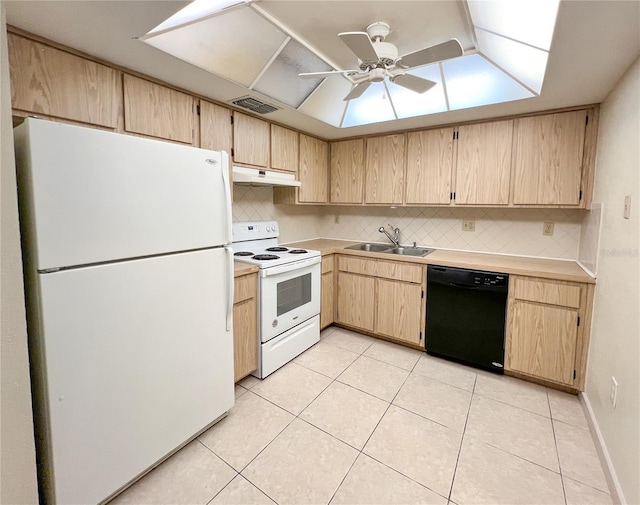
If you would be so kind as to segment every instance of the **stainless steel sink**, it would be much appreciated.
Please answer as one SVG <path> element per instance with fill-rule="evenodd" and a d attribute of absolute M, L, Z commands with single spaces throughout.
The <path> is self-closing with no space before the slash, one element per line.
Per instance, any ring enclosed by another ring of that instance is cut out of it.
<path fill-rule="evenodd" d="M 368 243 L 362 243 L 355 245 L 346 247 L 346 249 L 359 250 L 363 251 L 376 252 L 385 252 L 390 249 L 391 246 L 386 244 Z"/>
<path fill-rule="evenodd" d="M 390 244 L 366 243 L 362 243 L 346 247 L 348 249 L 372 252 L 376 252 L 409 256 L 421 257 L 425 256 L 433 251 L 433 249 L 424 248 L 407 246 L 403 246 L 395 247 Z"/>
<path fill-rule="evenodd" d="M 392 248 L 382 252 L 401 255 L 410 256 L 423 257 L 427 255 L 433 251 L 433 249 L 424 248 L 416 247 L 405 247 L 402 246 L 398 247 Z"/>

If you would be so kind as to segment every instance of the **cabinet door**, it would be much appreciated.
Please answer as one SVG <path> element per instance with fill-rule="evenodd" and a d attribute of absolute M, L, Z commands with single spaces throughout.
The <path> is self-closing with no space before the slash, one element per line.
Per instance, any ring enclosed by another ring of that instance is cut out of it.
<path fill-rule="evenodd" d="M 12 109 L 46 115 L 111 128 L 117 128 L 117 71 L 108 67 L 11 33 L 7 33 L 10 71 Z"/>
<path fill-rule="evenodd" d="M 403 134 L 371 138 L 366 140 L 365 176 L 366 180 L 365 189 L 365 203 L 402 204 L 404 187 L 404 170 L 405 138 Z"/>
<path fill-rule="evenodd" d="M 233 308 L 234 326 L 234 378 L 236 382 L 258 368 L 257 308 L 257 274 L 250 274 L 234 278 L 234 304 Z"/>
<path fill-rule="evenodd" d="M 234 324 L 234 381 L 236 382 L 258 368 L 258 350 L 257 327 L 257 309 L 256 298 L 252 298 L 242 302 L 234 304 L 233 310 Z"/>
<path fill-rule="evenodd" d="M 513 200 L 513 204 L 552 205 L 579 205 L 587 110 L 570 112 L 517 119 L 515 123 L 515 142 Z"/>
<path fill-rule="evenodd" d="M 334 322 L 334 272 L 328 272 L 321 275 L 321 303 L 320 324 L 321 330 Z"/>
<path fill-rule="evenodd" d="M 231 156 L 232 140 L 232 121 L 231 123 L 232 112 L 230 109 L 202 100 L 200 103 L 200 147 L 216 151 L 225 151 Z"/>
<path fill-rule="evenodd" d="M 299 148 L 299 137 L 298 132 L 272 124 L 271 127 L 271 168 L 296 173 L 297 175 L 298 170 Z"/>
<path fill-rule="evenodd" d="M 358 328 L 364 329 L 368 331 L 373 331 L 374 327 L 374 298 L 375 278 L 357 275 L 344 272 L 338 272 L 337 285 L 337 309 L 336 320 L 341 323 Z"/>
<path fill-rule="evenodd" d="M 512 305 L 509 353 L 509 369 L 567 385 L 573 385 L 574 381 L 575 353 L 576 349 L 578 326 L 578 311 L 574 309 L 515 300 Z"/>
<path fill-rule="evenodd" d="M 509 194 L 513 125 L 512 120 L 460 126 L 458 130 L 458 149 L 456 169 L 455 203 L 473 205 L 507 205 L 509 201 Z"/>
<path fill-rule="evenodd" d="M 453 128 L 441 129 L 407 133 L 406 201 L 407 204 L 449 204 L 451 200 L 451 190 L 453 159 L 453 141 L 454 132 Z"/>
<path fill-rule="evenodd" d="M 299 201 L 306 203 L 326 203 L 328 199 L 329 169 L 329 146 L 327 142 L 300 133 L 299 179 L 301 183 L 299 190 Z"/>
<path fill-rule="evenodd" d="M 355 140 L 341 141 L 331 143 L 331 161 L 330 172 L 331 194 L 331 202 L 336 203 L 362 203 L 363 199 L 364 167 L 364 139 L 357 139 Z"/>
<path fill-rule="evenodd" d="M 375 332 L 396 339 L 418 345 L 422 344 L 422 314 L 423 302 L 421 285 L 399 282 L 383 279 L 377 279 L 377 306 L 375 322 Z"/>
<path fill-rule="evenodd" d="M 194 98 L 189 95 L 124 73 L 123 77 L 124 95 L 124 128 L 126 132 L 134 133 L 193 145 Z"/>
<path fill-rule="evenodd" d="M 270 127 L 269 123 L 263 120 L 234 111 L 234 162 L 263 167 L 269 167 L 270 151 Z"/>

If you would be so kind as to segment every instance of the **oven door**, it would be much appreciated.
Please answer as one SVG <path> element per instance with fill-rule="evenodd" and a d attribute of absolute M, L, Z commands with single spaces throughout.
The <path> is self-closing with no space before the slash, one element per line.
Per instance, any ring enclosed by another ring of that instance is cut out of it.
<path fill-rule="evenodd" d="M 288 264 L 260 270 L 260 309 L 261 341 L 265 342 L 316 315 L 320 313 L 320 285 L 321 279 L 320 256 Z"/>

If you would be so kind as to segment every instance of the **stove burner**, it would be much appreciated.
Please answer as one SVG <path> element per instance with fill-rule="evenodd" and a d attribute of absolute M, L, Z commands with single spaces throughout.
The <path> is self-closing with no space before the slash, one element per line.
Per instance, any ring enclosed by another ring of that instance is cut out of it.
<path fill-rule="evenodd" d="M 253 256 L 252 259 L 259 260 L 274 260 L 279 259 L 279 256 L 270 254 L 260 254 Z"/>
<path fill-rule="evenodd" d="M 288 250 L 288 248 L 279 246 L 275 247 L 271 247 L 266 249 L 266 251 L 277 252 L 284 252 Z"/>
<path fill-rule="evenodd" d="M 239 257 L 246 256 L 253 256 L 254 254 L 254 253 L 246 251 L 242 251 L 234 253 L 234 256 L 241 256 Z"/>
<path fill-rule="evenodd" d="M 307 252 L 306 250 L 302 249 L 294 249 L 289 251 L 290 254 L 306 254 Z"/>

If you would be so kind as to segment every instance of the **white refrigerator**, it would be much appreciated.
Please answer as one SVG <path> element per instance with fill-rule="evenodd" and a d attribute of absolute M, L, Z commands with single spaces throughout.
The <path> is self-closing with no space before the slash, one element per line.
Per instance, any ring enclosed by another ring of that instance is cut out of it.
<path fill-rule="evenodd" d="M 29 118 L 15 129 L 16 154 L 25 273 L 39 473 L 46 501 L 61 504 L 99 504 L 222 417 L 234 405 L 232 315 L 233 293 L 233 258 L 231 250 L 231 206 L 228 157 L 225 153 Z"/>

